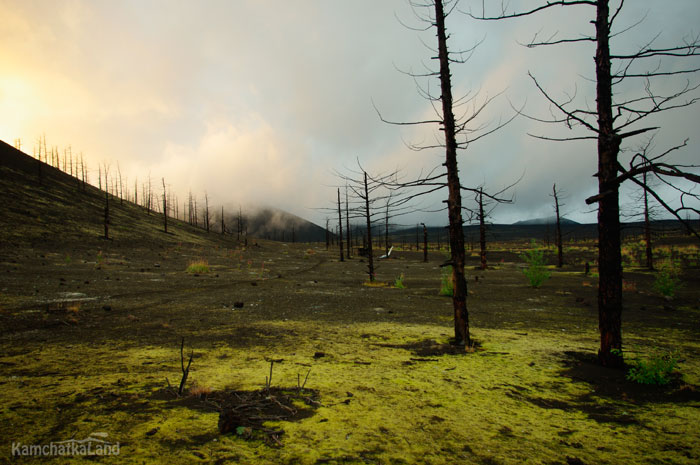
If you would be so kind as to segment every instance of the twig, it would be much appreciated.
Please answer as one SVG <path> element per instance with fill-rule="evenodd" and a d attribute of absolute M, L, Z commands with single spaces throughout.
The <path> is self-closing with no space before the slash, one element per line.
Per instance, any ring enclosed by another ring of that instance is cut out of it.
<path fill-rule="evenodd" d="M 184 363 L 184 337 L 182 337 L 181 346 L 181 367 L 183 375 L 179 387 L 178 392 L 178 396 L 182 395 L 188 376 L 194 353 L 192 349 L 186 369 Z"/>
<path fill-rule="evenodd" d="M 305 386 L 309 376 L 311 369 L 310 367 L 309 370 L 308 370 L 303 383 L 301 386 L 301 390 L 303 390 Z"/>

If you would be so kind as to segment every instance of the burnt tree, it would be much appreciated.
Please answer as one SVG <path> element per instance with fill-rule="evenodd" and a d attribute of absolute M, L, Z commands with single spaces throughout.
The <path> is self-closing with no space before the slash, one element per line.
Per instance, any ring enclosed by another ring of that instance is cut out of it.
<path fill-rule="evenodd" d="M 338 234 L 339 246 L 339 258 L 342 263 L 344 261 L 343 242 L 342 218 L 341 208 L 340 195 L 340 188 L 338 188 L 337 193 L 337 204 L 339 235 Z"/>
<path fill-rule="evenodd" d="M 162 200 L 163 204 L 164 229 L 164 231 L 167 235 L 168 229 L 168 224 L 167 220 L 168 218 L 167 197 L 166 187 L 165 183 L 164 178 L 162 178 L 163 192 L 163 196 Z"/>
<path fill-rule="evenodd" d="M 436 114 L 436 119 L 410 122 L 398 122 L 386 120 L 380 113 L 380 117 L 386 124 L 409 125 L 437 124 L 442 134 L 435 145 L 408 146 L 415 150 L 444 149 L 444 170 L 436 168 L 410 182 L 396 182 L 390 185 L 398 189 L 416 189 L 420 191 L 417 195 L 423 195 L 447 188 L 447 209 L 449 224 L 450 259 L 443 265 L 451 265 L 454 285 L 452 300 L 454 317 L 455 345 L 471 346 L 467 300 L 467 286 L 465 272 L 465 251 L 464 244 L 462 192 L 466 187 L 461 183 L 458 167 L 458 151 L 501 128 L 512 119 L 490 126 L 478 120 L 486 108 L 498 95 L 484 98 L 480 103 L 474 94 L 457 98 L 458 103 L 469 102 L 470 108 L 458 120 L 455 116 L 450 64 L 465 64 L 479 43 L 466 50 L 451 52 L 448 47 L 447 18 L 456 9 L 457 1 L 433 0 L 410 4 L 417 13 L 421 9 L 426 12 L 420 18 L 427 26 L 423 30 L 434 29 L 437 37 L 437 54 L 431 58 L 438 60 L 438 69 L 422 74 L 404 72 L 415 79 L 436 78 L 439 82 L 439 95 L 434 95 L 426 88 L 418 86 L 419 93 L 430 102 Z"/>
<path fill-rule="evenodd" d="M 557 193 L 556 184 L 553 184 L 552 192 L 552 196 L 554 200 L 555 214 L 556 221 L 555 228 L 555 240 L 557 248 L 557 267 L 559 268 L 563 267 L 563 244 L 561 228 L 560 215 L 560 206 L 563 206 L 563 204 L 560 205 L 559 197 L 561 193 Z"/>
<path fill-rule="evenodd" d="M 563 100 L 554 97 L 544 89 L 531 73 L 530 76 L 538 90 L 560 116 L 540 118 L 524 115 L 540 122 L 564 124 L 570 129 L 582 128 L 593 134 L 561 138 L 537 136 L 542 139 L 557 141 L 580 140 L 595 140 L 597 145 L 598 168 L 597 173 L 598 194 L 585 200 L 587 204 L 597 204 L 598 210 L 599 281 L 598 302 L 600 345 L 598 355 L 600 363 L 605 366 L 623 367 L 621 319 L 622 309 L 622 280 L 619 187 L 626 180 L 642 184 L 636 177 L 646 172 L 661 178 L 680 178 L 689 183 L 691 187 L 668 185 L 680 192 L 679 207 L 663 201 L 657 193 L 646 186 L 645 190 L 681 222 L 689 226 L 681 216 L 681 212 L 699 212 L 698 195 L 692 191 L 692 185 L 700 182 L 700 176 L 693 172 L 698 167 L 669 163 L 662 159 L 669 151 L 645 160 L 638 158 L 632 160 L 628 168 L 623 167 L 619 160 L 625 139 L 660 128 L 650 125 L 640 126 L 640 121 L 648 121 L 649 117 L 670 110 L 692 105 L 698 98 L 691 96 L 700 86 L 689 82 L 678 84 L 676 90 L 663 94 L 654 89 L 654 81 L 682 75 L 689 75 L 700 71 L 696 57 L 700 56 L 700 40 L 697 36 L 686 39 L 683 44 L 655 48 L 656 37 L 633 53 L 611 53 L 610 39 L 628 31 L 629 26 L 617 31 L 612 30 L 625 4 L 622 0 L 613 9 L 609 0 L 563 0 L 544 2 L 525 10 L 512 12 L 503 6 L 496 16 L 487 15 L 482 4 L 480 14 L 468 14 L 474 18 L 484 20 L 500 20 L 531 16 L 554 7 L 591 8 L 590 22 L 595 29 L 594 34 L 558 39 L 554 35 L 542 41 L 536 36 L 527 44 L 528 48 L 587 42 L 595 45 L 595 87 L 596 109 L 590 109 L 583 104 L 579 108 L 573 96 Z M 631 89 L 636 89 L 639 93 L 633 96 Z M 687 203 L 689 199 L 696 202 L 694 206 Z"/>

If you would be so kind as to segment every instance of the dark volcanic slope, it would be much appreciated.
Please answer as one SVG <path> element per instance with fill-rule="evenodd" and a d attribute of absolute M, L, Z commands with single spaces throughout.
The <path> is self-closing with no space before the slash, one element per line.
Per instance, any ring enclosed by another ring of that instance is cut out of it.
<path fill-rule="evenodd" d="M 45 163 L 40 162 L 0 140 L 0 189 L 4 201 L 0 205 L 0 242 L 22 241 L 45 242 L 73 240 L 94 240 L 104 235 L 104 213 L 105 201 L 104 192 L 69 175 Z M 132 203 L 110 197 L 110 236 L 118 240 L 153 240 L 169 242 L 212 240 L 218 243 L 221 239 L 216 233 L 207 235 L 201 230 L 169 217 L 168 236 L 163 233 L 163 215 L 158 213 L 148 214 L 145 209 Z M 325 240 L 325 229 L 294 215 L 274 208 L 266 208 L 258 210 L 245 218 L 249 236 L 278 240 L 305 242 Z M 229 217 L 227 221 L 229 233 L 233 230 L 234 217 Z M 218 231 L 218 222 L 212 221 L 213 230 Z"/>
<path fill-rule="evenodd" d="M 87 245 L 104 241 L 104 217 L 105 197 L 104 192 L 88 184 L 84 185 L 77 179 L 29 156 L 1 141 L 0 142 L 0 190 L 3 200 L 0 204 L 0 245 L 9 246 L 20 244 L 45 245 L 70 241 Z M 116 241 L 139 241 L 164 243 L 193 242 L 217 243 L 222 239 L 215 234 L 208 235 L 201 230 L 171 218 L 168 221 L 168 234 L 163 233 L 163 216 L 159 214 L 147 214 L 145 209 L 134 204 L 110 197 L 110 237 Z"/>

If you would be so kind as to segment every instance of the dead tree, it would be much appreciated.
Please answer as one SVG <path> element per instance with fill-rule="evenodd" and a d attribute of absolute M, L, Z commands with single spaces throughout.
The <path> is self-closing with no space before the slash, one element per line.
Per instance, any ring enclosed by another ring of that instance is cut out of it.
<path fill-rule="evenodd" d="M 624 217 L 636 219 L 642 216 L 643 226 L 643 233 L 645 249 L 644 254 L 645 267 L 650 270 L 654 270 L 654 261 L 652 235 L 652 221 L 658 214 L 658 205 L 653 202 L 650 198 L 649 191 L 659 188 L 659 182 L 653 179 L 650 172 L 646 171 L 638 179 L 641 188 L 638 194 L 635 194 L 632 199 L 632 205 L 628 213 L 623 213 Z M 653 150 L 654 137 L 653 136 L 640 148 L 638 158 L 643 159 L 642 164 L 648 164 L 648 160 Z"/>
<path fill-rule="evenodd" d="M 118 178 L 119 186 L 119 193 L 118 193 L 120 200 L 120 205 L 123 205 L 123 189 L 122 176 L 119 162 L 117 161 Z"/>
<path fill-rule="evenodd" d="M 109 228 L 110 222 L 109 199 L 109 194 L 106 190 L 105 192 L 105 196 L 104 215 L 104 238 L 105 240 L 109 240 Z"/>
<path fill-rule="evenodd" d="M 640 125 L 650 117 L 666 111 L 689 106 L 698 100 L 692 96 L 700 86 L 687 81 L 669 93 L 662 93 L 654 88 L 655 83 L 672 77 L 697 73 L 700 68 L 693 60 L 700 55 L 700 37 L 689 37 L 683 44 L 658 47 L 654 46 L 656 37 L 633 53 L 612 53 L 609 39 L 630 30 L 630 26 L 614 31 L 614 27 L 624 5 L 624 0 L 611 10 L 609 0 L 561 0 L 544 2 L 525 10 L 511 12 L 504 7 L 494 16 L 487 15 L 482 4 L 481 14 L 468 13 L 474 18 L 485 20 L 498 20 L 530 16 L 556 7 L 591 8 L 590 22 L 595 30 L 593 34 L 564 38 L 549 37 L 543 40 L 536 36 L 527 44 L 528 48 L 587 42 L 595 45 L 595 77 L 597 106 L 594 110 L 582 105 L 578 107 L 574 97 L 559 100 L 542 87 L 537 79 L 530 74 L 535 86 L 559 116 L 539 117 L 524 115 L 534 120 L 547 123 L 564 124 L 571 129 L 582 129 L 589 133 L 564 138 L 537 136 L 542 139 L 556 141 L 593 140 L 597 142 L 598 166 L 597 174 L 598 194 L 585 200 L 587 204 L 598 204 L 599 283 L 598 296 L 600 347 L 598 354 L 600 363 L 605 366 L 623 366 L 621 321 L 622 307 L 622 280 L 619 187 L 627 179 L 640 185 L 683 224 L 688 224 L 680 215 L 684 212 L 700 212 L 697 202 L 700 198 L 691 188 L 700 181 L 697 171 L 698 165 L 680 165 L 667 162 L 663 157 L 685 145 L 676 146 L 654 157 L 634 156 L 626 168 L 619 160 L 623 143 L 629 138 L 660 128 Z M 657 192 L 644 186 L 636 177 L 646 173 L 652 173 L 680 194 L 679 206 L 674 206 L 664 201 Z M 681 179 L 691 187 L 670 183 L 669 179 Z M 630 89 L 638 89 L 635 96 Z M 624 86 L 626 94 L 620 94 Z"/>
<path fill-rule="evenodd" d="M 524 177 L 522 176 L 510 185 L 505 187 L 499 191 L 494 193 L 490 193 L 485 190 L 483 185 L 473 188 L 469 188 L 463 187 L 463 190 L 468 191 L 474 194 L 474 201 L 477 207 L 473 208 L 465 206 L 464 209 L 468 214 L 468 218 L 469 222 L 478 221 L 479 227 L 480 259 L 479 268 L 483 270 L 487 269 L 487 259 L 486 255 L 487 249 L 487 240 L 486 236 L 487 228 L 492 212 L 498 205 L 506 203 L 512 203 L 514 198 L 511 194 L 510 198 L 504 197 L 504 194 L 511 189 Z"/>
<path fill-rule="evenodd" d="M 446 203 L 449 221 L 449 235 L 451 258 L 443 265 L 451 265 L 454 285 L 453 298 L 455 344 L 465 346 L 471 345 L 467 304 L 467 286 L 465 274 L 465 254 L 464 243 L 462 193 L 464 187 L 459 176 L 457 155 L 459 150 L 497 130 L 509 122 L 513 117 L 491 126 L 478 120 L 488 105 L 497 95 L 478 101 L 478 95 L 467 95 L 456 100 L 453 97 L 450 64 L 465 64 L 478 45 L 459 52 L 451 52 L 448 48 L 448 37 L 446 25 L 446 19 L 455 9 L 457 2 L 449 0 L 428 0 L 419 4 L 412 2 L 412 6 L 419 16 L 422 9 L 425 13 L 420 17 L 428 26 L 422 30 L 434 28 L 437 36 L 437 55 L 431 58 L 438 60 L 438 69 L 421 74 L 407 72 L 414 80 L 437 78 L 440 84 L 440 95 L 434 95 L 427 89 L 419 85 L 419 93 L 430 102 L 436 114 L 436 119 L 408 122 L 389 121 L 379 114 L 381 120 L 389 124 L 404 125 L 438 124 L 443 136 L 435 136 L 438 141 L 435 145 L 409 146 L 414 150 L 445 149 L 444 172 L 437 172 L 436 168 L 412 181 L 392 183 L 391 187 L 398 189 L 414 189 L 420 192 L 414 195 L 424 195 L 446 188 L 448 192 Z M 468 105 L 468 108 L 459 119 L 454 116 L 454 104 Z"/>
<path fill-rule="evenodd" d="M 210 221 L 209 210 L 208 195 L 206 191 L 205 192 L 205 228 L 207 233 L 211 232 L 210 231 Z"/>
<path fill-rule="evenodd" d="M 240 237 L 243 232 L 243 218 L 241 206 L 239 204 L 239 209 L 237 219 L 237 241 L 240 241 Z"/>
<path fill-rule="evenodd" d="M 375 280 L 375 267 L 373 245 L 373 226 L 383 215 L 387 217 L 404 215 L 414 211 L 413 207 L 404 196 L 396 196 L 384 186 L 397 176 L 397 171 L 387 174 L 369 175 L 358 160 L 358 170 L 350 170 L 345 174 L 336 172 L 343 185 L 348 186 L 350 194 L 348 198 L 347 215 L 351 219 L 363 220 L 367 228 L 363 239 L 364 247 L 360 250 L 360 254 L 366 256 L 368 263 L 368 276 L 371 283 Z"/>
<path fill-rule="evenodd" d="M 340 194 L 340 188 L 337 189 L 337 205 L 339 234 L 338 238 L 339 240 L 339 258 L 342 263 L 344 261 L 343 248 L 343 241 L 342 218 L 341 209 Z"/>
<path fill-rule="evenodd" d="M 183 394 L 186 383 L 189 373 L 194 354 L 193 349 L 191 351 L 187 365 L 185 367 L 184 344 L 184 337 L 182 337 L 181 342 L 180 354 L 181 362 L 181 367 L 182 375 L 180 383 L 177 391 L 177 395 L 180 396 Z"/>
<path fill-rule="evenodd" d="M 164 227 L 164 231 L 167 235 L 168 231 L 168 227 L 167 218 L 168 218 L 167 199 L 166 187 L 165 183 L 164 178 L 162 178 L 163 190 L 163 207 Z"/>
<path fill-rule="evenodd" d="M 389 239 L 390 213 L 390 209 L 392 198 L 393 192 L 390 191 L 386 199 L 385 208 L 385 215 L 384 220 L 385 226 L 384 230 L 385 234 L 384 235 L 385 253 L 388 257 L 389 253 Z"/>
<path fill-rule="evenodd" d="M 421 223 L 421 224 L 423 228 L 423 262 L 428 262 L 428 232 L 425 223 Z"/>
<path fill-rule="evenodd" d="M 348 187 L 346 184 L 345 189 L 345 198 L 346 228 L 346 232 L 347 254 L 347 258 L 350 259 L 351 257 L 351 252 L 352 248 L 351 241 L 351 232 L 350 221 L 349 210 L 348 191 Z"/>
<path fill-rule="evenodd" d="M 553 191 L 552 196 L 554 200 L 555 212 L 556 223 L 555 238 L 557 249 L 557 267 L 559 268 L 563 267 L 563 242 L 561 229 L 560 214 L 560 206 L 563 206 L 565 204 L 560 204 L 559 197 L 560 193 L 558 193 L 556 188 L 556 184 L 553 184 Z"/>
<path fill-rule="evenodd" d="M 225 235 L 226 230 L 225 225 L 224 208 L 222 205 L 221 210 L 221 234 L 224 235 Z"/>

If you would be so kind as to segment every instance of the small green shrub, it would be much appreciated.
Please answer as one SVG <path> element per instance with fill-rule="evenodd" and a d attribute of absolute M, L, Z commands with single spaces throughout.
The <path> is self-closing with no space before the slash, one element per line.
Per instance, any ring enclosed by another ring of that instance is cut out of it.
<path fill-rule="evenodd" d="M 404 280 L 404 275 L 402 272 L 399 277 L 396 278 L 394 283 L 394 287 L 400 289 L 405 289 Z"/>
<path fill-rule="evenodd" d="M 452 297 L 454 293 L 454 286 L 451 266 L 447 266 L 442 269 L 441 274 L 441 287 L 438 295 Z"/>
<path fill-rule="evenodd" d="M 186 270 L 187 273 L 195 274 L 199 274 L 208 273 L 210 270 L 207 260 L 198 260 L 190 262 Z"/>
<path fill-rule="evenodd" d="M 656 277 L 653 287 L 655 291 L 666 297 L 673 297 L 681 286 L 682 284 L 679 277 L 680 271 L 678 264 L 666 264 L 661 268 Z"/>
<path fill-rule="evenodd" d="M 528 278 L 531 287 L 537 288 L 547 280 L 551 276 L 551 272 L 546 269 L 544 262 L 544 251 L 540 249 L 533 249 L 527 251 L 520 256 L 529 266 L 523 270 L 523 274 Z"/>
<path fill-rule="evenodd" d="M 632 365 L 627 374 L 627 379 L 642 384 L 665 385 L 670 383 L 671 379 L 671 374 L 678 364 L 679 358 L 677 353 L 669 353 L 664 355 L 660 354 L 655 354 L 647 359 L 640 359 L 632 360 Z"/>

